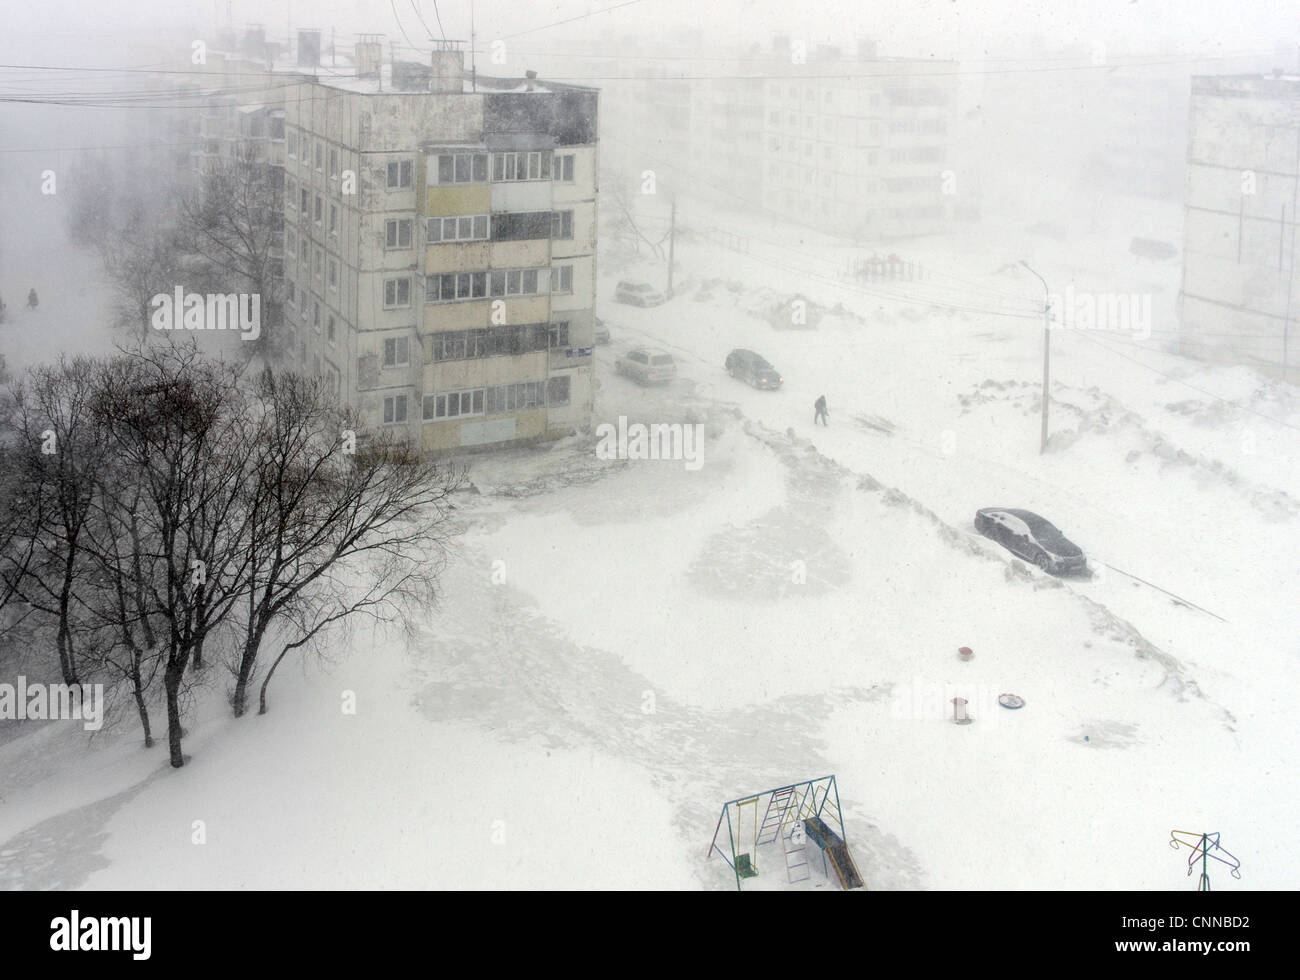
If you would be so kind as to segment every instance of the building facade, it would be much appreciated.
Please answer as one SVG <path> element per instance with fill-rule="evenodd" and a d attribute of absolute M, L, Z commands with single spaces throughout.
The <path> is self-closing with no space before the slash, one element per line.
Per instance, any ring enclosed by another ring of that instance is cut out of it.
<path fill-rule="evenodd" d="M 1297 378 L 1297 337 L 1294 330 L 1300 296 L 1296 258 L 1296 217 L 1300 199 L 1300 76 L 1275 74 L 1193 77 L 1188 148 L 1183 279 L 1180 297 L 1179 351 L 1189 356 L 1250 366 L 1291 379 Z"/>
<path fill-rule="evenodd" d="M 300 31 L 295 60 L 280 59 L 257 37 L 245 38 L 245 49 L 216 63 L 225 93 L 199 116 L 195 168 L 259 139 L 283 189 L 283 235 L 277 265 L 283 314 L 273 346 L 280 366 L 333 379 L 342 401 L 357 409 L 368 426 L 400 432 L 420 448 L 436 452 L 560 436 L 588 427 L 592 409 L 597 180 L 597 90 L 536 80 L 470 77 L 457 42 L 437 43 L 427 62 L 384 61 L 378 39 L 362 38 L 350 56 L 321 64 L 319 35 Z"/>

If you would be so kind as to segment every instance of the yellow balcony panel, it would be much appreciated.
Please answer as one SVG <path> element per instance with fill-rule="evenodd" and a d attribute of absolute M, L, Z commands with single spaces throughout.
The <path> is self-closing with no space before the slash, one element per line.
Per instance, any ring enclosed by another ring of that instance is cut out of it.
<path fill-rule="evenodd" d="M 537 239 L 513 242 L 500 242 L 492 243 L 489 259 L 491 269 L 517 269 L 546 267 L 550 265 L 550 239 Z"/>
<path fill-rule="evenodd" d="M 485 242 L 463 244 L 451 243 L 427 245 L 424 270 L 429 274 L 439 274 L 466 271 L 481 271 L 487 268 L 489 256 L 489 245 Z"/>
<path fill-rule="evenodd" d="M 424 326 L 422 332 L 427 333 L 440 331 L 488 327 L 491 309 L 490 300 L 482 300 L 425 304 L 424 309 Z M 510 321 L 513 322 L 541 322 L 541 318 L 534 321 Z"/>
<path fill-rule="evenodd" d="M 424 213 L 429 216 L 448 216 L 482 214 L 490 214 L 491 206 L 490 185 L 460 185 L 425 187 Z"/>

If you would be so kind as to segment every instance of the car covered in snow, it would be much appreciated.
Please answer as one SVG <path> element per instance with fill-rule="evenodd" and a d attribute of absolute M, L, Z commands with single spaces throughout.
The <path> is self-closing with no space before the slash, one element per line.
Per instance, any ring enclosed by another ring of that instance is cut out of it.
<path fill-rule="evenodd" d="M 615 368 L 617 373 L 629 377 L 641 384 L 671 382 L 676 376 L 676 367 L 672 356 L 665 351 L 653 348 L 634 348 L 625 355 L 616 359 Z"/>
<path fill-rule="evenodd" d="M 593 340 L 595 344 L 608 344 L 610 341 L 610 332 L 608 327 L 601 318 L 596 317 L 594 327 Z"/>
<path fill-rule="evenodd" d="M 1036 565 L 1045 572 L 1056 575 L 1083 571 L 1086 567 L 1086 559 L 1082 550 L 1068 539 L 1050 522 L 1038 515 L 1023 509 L 990 507 L 977 510 L 974 527 L 979 533 L 1001 544 L 1014 554 Z"/>
<path fill-rule="evenodd" d="M 734 349 L 728 355 L 724 363 L 725 368 L 731 377 L 741 380 L 756 388 L 774 390 L 782 385 L 783 379 L 779 372 L 759 354 L 749 349 Z"/>
<path fill-rule="evenodd" d="M 666 295 L 645 282 L 621 281 L 617 284 L 615 297 L 618 302 L 626 304 L 645 307 L 661 305 L 666 302 Z"/>

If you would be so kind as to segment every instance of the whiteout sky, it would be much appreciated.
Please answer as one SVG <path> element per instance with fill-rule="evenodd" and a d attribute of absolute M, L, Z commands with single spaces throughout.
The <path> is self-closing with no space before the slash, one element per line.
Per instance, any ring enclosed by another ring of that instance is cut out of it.
<path fill-rule="evenodd" d="M 1294 0 L 1247 0 L 1229 5 L 1209 0 L 1088 0 L 1084 2 L 1029 2 L 1018 0 L 827 0 L 793 4 L 782 0 L 646 0 L 623 5 L 626 0 L 526 2 L 519 0 L 477 0 L 474 25 L 483 42 L 516 34 L 520 45 L 545 51 L 543 44 L 596 42 L 604 31 L 638 35 L 657 43 L 683 28 L 710 43 L 767 41 L 773 32 L 786 31 L 812 45 L 826 43 L 851 49 L 860 35 L 878 38 L 884 54 L 976 59 L 1016 49 L 1019 54 L 1071 44 L 1103 44 L 1114 54 L 1171 52 L 1203 56 L 1248 52 L 1272 55 L 1280 41 L 1293 51 L 1300 42 L 1300 20 Z M 37 4 L 8 6 L 0 50 L 4 57 L 49 58 L 75 50 L 87 39 L 144 32 L 151 36 L 208 32 L 230 20 L 237 28 L 251 21 L 263 23 L 273 35 L 283 35 L 290 26 L 335 30 L 341 43 L 357 32 L 381 33 L 402 44 L 404 32 L 417 45 L 425 40 L 421 20 L 439 34 L 433 0 L 115 0 L 110 4 L 73 0 L 52 0 Z M 448 38 L 469 37 L 469 0 L 444 0 L 437 6 Z M 594 15 L 540 31 L 533 29 L 588 14 Z"/>

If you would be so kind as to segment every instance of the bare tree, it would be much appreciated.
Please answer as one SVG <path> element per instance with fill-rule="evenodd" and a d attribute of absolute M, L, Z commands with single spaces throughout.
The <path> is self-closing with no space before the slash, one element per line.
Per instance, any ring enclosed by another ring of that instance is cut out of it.
<path fill-rule="evenodd" d="M 262 643 L 274 624 L 291 636 L 267 674 L 261 699 L 264 712 L 266 683 L 285 654 L 307 643 L 339 621 L 363 612 L 380 618 L 398 615 L 409 601 L 431 601 L 441 563 L 449 497 L 464 484 L 465 473 L 411 453 L 396 439 L 365 433 L 352 412 L 337 407 L 328 381 L 291 374 L 267 375 L 258 386 L 261 426 L 255 465 L 257 472 L 254 532 L 247 538 L 253 586 L 248 593 L 243 648 L 234 670 L 236 679 L 231 701 L 235 716 L 243 715 Z M 357 442 L 366 448 L 360 453 L 350 452 Z"/>
<path fill-rule="evenodd" d="M 201 359 L 193 342 L 182 347 L 156 344 L 119 359 L 99 392 L 98 409 L 115 447 L 140 483 L 139 525 L 142 534 L 153 542 L 153 567 L 142 572 L 141 580 L 148 585 L 148 607 L 164 626 L 163 669 L 171 765 L 183 767 L 181 695 L 187 668 L 201 660 L 204 643 L 224 626 L 236 602 L 248 589 L 247 536 L 251 530 L 248 492 L 253 429 L 242 404 L 239 368 Z"/>
<path fill-rule="evenodd" d="M 204 174 L 198 188 L 180 202 L 180 231 L 186 245 L 206 261 L 213 281 L 224 286 L 217 292 L 244 292 L 260 296 L 263 329 L 252 350 L 264 355 L 280 353 L 269 346 L 280 333 L 276 328 L 283 313 L 280 296 L 283 259 L 279 253 L 283 230 L 283 169 L 269 163 L 261 145 L 249 140 L 239 144 L 234 158 L 215 163 L 210 171 Z"/>

